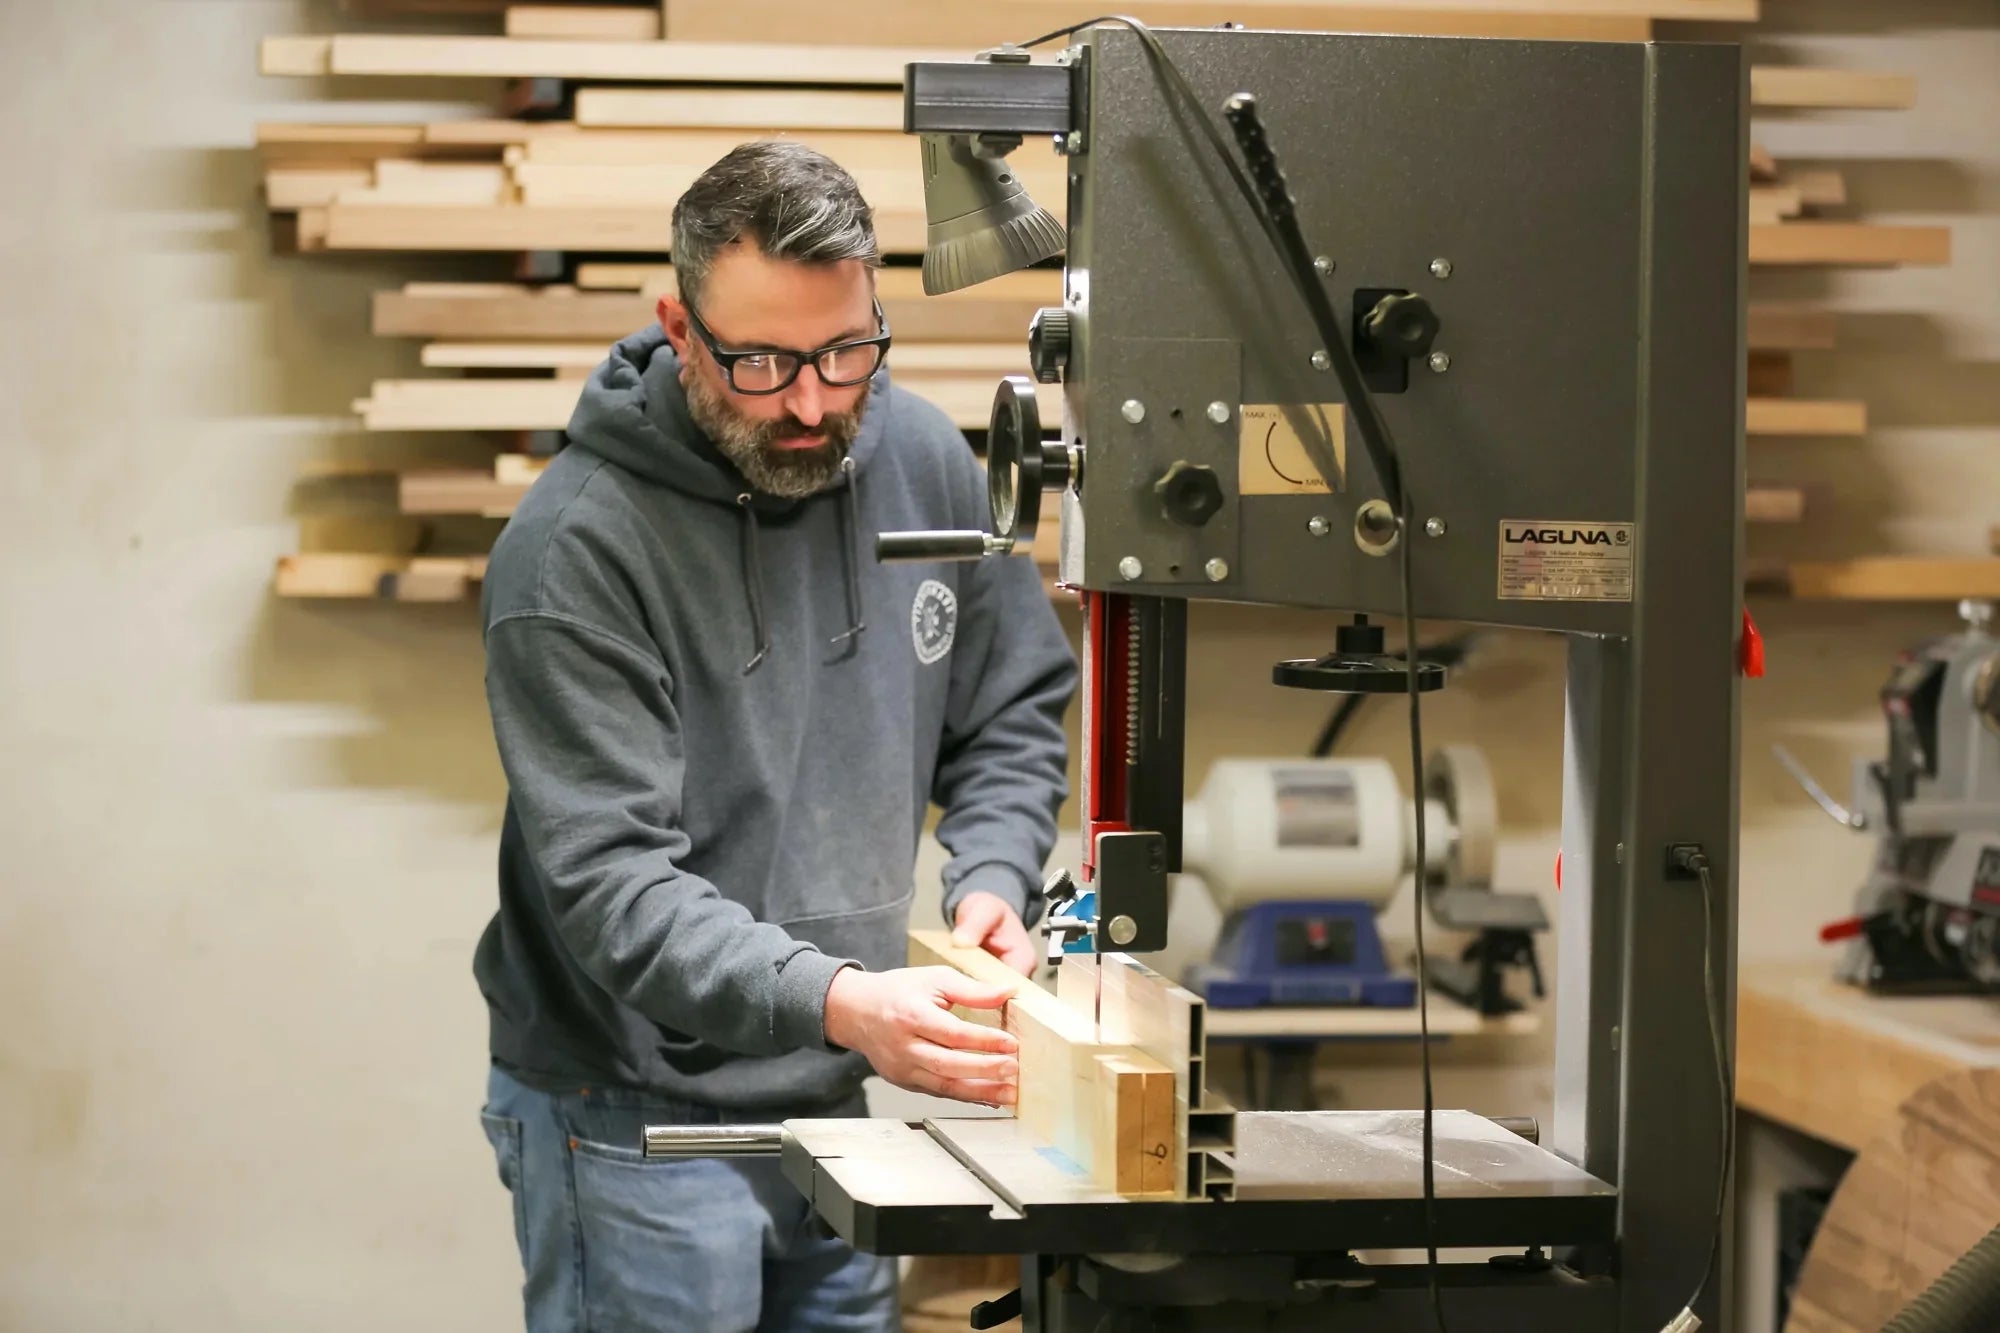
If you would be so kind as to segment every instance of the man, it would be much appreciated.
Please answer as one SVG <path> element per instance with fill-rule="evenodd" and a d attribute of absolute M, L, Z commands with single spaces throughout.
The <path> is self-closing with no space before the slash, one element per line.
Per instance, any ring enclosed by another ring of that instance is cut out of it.
<path fill-rule="evenodd" d="M 1067 788 L 1063 715 L 1075 686 L 1076 664 L 1033 566 L 1024 560 L 885 566 L 872 557 L 878 531 L 985 526 L 983 472 L 943 413 L 889 380 L 871 212 L 845 171 L 796 143 L 760 142 L 735 149 L 690 187 L 673 211 L 678 296 L 659 300 L 658 325 L 618 343 L 588 381 L 560 453 L 495 544 L 485 589 L 488 698 L 510 792 L 501 843 L 499 912 L 480 943 L 474 968 L 490 1008 L 492 1068 L 484 1122 L 512 1197 L 530 1330 L 895 1329 L 895 1268 L 817 1232 L 807 1206 L 768 1159 L 649 1161 L 640 1156 L 641 1125 L 866 1115 L 860 1084 L 870 1068 L 905 1088 L 1000 1106 L 1013 1100 L 1013 1038 L 953 1016 L 950 1006 L 997 1007 L 1003 994 L 944 968 L 901 969 L 919 838 L 929 802 L 940 805 L 945 914 L 959 936 L 1030 972 L 1041 875 Z"/>

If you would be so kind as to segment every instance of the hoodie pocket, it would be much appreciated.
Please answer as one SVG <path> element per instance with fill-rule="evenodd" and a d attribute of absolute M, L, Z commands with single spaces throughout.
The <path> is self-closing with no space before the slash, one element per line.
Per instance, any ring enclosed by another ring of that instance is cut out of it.
<path fill-rule="evenodd" d="M 906 966 L 909 912 L 914 898 L 914 885 L 901 898 L 887 904 L 841 912 L 796 916 L 777 923 L 793 938 L 811 944 L 830 957 L 854 960 L 870 971 L 883 971 Z"/>

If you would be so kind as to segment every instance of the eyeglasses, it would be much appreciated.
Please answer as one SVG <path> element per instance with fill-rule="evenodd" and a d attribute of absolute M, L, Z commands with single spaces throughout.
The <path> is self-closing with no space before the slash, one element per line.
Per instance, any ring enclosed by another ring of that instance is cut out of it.
<path fill-rule="evenodd" d="M 834 387 L 850 387 L 867 381 L 883 363 L 892 340 L 878 299 L 873 308 L 881 332 L 874 337 L 841 341 L 809 352 L 775 348 L 725 350 L 691 304 L 688 308 L 690 322 L 723 372 L 733 390 L 744 395 L 768 395 L 782 391 L 794 381 L 806 363 L 813 364 L 823 384 Z"/>

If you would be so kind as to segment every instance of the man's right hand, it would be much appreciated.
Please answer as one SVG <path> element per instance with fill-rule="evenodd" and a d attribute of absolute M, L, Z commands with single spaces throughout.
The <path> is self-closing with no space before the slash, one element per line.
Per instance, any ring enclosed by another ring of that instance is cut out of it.
<path fill-rule="evenodd" d="M 971 1023 L 949 1012 L 953 1004 L 985 1009 L 1000 1009 L 1012 992 L 973 979 L 949 967 L 933 966 L 872 973 L 849 967 L 837 972 L 826 995 L 824 1029 L 829 1043 L 861 1053 L 884 1079 L 906 1089 L 971 1102 L 1008 1106 L 1015 1101 L 1018 1070 L 1016 1038 L 1002 1029 Z"/>

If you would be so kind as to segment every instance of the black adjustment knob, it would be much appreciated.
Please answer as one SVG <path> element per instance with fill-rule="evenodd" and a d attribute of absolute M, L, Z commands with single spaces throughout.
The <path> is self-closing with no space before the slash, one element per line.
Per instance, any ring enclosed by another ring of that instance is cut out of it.
<path fill-rule="evenodd" d="M 1413 359 L 1427 355 L 1440 330 L 1441 324 L 1436 312 L 1423 296 L 1415 294 L 1392 294 L 1379 299 L 1363 320 L 1362 332 L 1382 353 Z"/>
<path fill-rule="evenodd" d="M 1192 527 L 1202 526 L 1221 509 L 1224 497 L 1221 484 L 1212 468 L 1178 459 L 1167 470 L 1154 487 L 1168 519 Z"/>
<path fill-rule="evenodd" d="M 1058 307 L 1047 307 L 1037 311 L 1029 326 L 1028 348 L 1031 368 L 1037 381 L 1044 383 L 1056 383 L 1061 379 L 1068 362 L 1072 338 L 1071 318 L 1068 310 Z"/>

